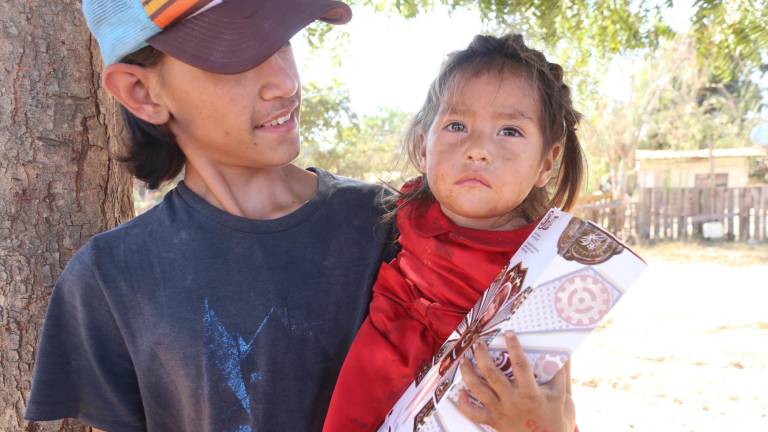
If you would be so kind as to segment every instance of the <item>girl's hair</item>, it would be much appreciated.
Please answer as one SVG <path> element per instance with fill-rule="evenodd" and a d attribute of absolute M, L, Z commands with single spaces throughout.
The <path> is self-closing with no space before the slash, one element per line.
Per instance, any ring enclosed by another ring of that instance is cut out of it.
<path fill-rule="evenodd" d="M 510 34 L 500 37 L 477 35 L 466 49 L 452 53 L 444 63 L 438 76 L 431 85 L 426 101 L 412 120 L 406 132 L 403 145 L 410 161 L 415 167 L 419 167 L 421 160 L 420 151 L 423 141 L 438 114 L 440 104 L 459 83 L 460 79 L 470 79 L 484 74 L 510 72 L 527 79 L 536 90 L 540 107 L 539 120 L 544 139 L 544 155 L 559 143 L 563 145 L 561 155 L 555 163 L 555 173 L 547 185 L 541 188 L 534 188 L 517 209 L 522 217 L 531 222 L 541 217 L 550 207 L 560 207 L 567 211 L 573 206 L 578 194 L 585 169 L 584 158 L 576 130 L 582 115 L 573 108 L 570 89 L 563 81 L 563 68 L 557 64 L 548 62 L 541 52 L 527 47 L 520 34 Z M 393 200 L 401 202 L 400 207 L 413 203 L 435 199 L 427 183 L 426 175 L 422 175 L 421 187 L 406 193 L 392 196 L 384 206 L 391 210 L 387 218 L 392 218 Z"/>
<path fill-rule="evenodd" d="M 147 183 L 148 189 L 156 189 L 164 182 L 175 178 L 181 171 L 187 159 L 177 144 L 174 136 L 166 125 L 158 125 L 147 122 L 135 116 L 123 106 L 120 105 L 123 121 L 129 133 L 129 141 L 126 155 L 116 158 L 121 162 L 125 163 L 129 172 L 137 178 Z M 156 65 L 164 55 L 159 51 L 149 46 L 122 58 L 119 62 L 146 67 L 150 67 Z"/>

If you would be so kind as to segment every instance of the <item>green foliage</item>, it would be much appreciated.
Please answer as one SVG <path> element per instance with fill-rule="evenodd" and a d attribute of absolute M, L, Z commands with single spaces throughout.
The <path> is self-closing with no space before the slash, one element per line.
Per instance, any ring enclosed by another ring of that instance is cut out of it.
<path fill-rule="evenodd" d="M 401 136 L 405 129 L 410 116 L 406 113 L 390 109 L 384 109 L 377 114 L 359 117 L 350 109 L 348 93 L 342 89 L 340 83 L 336 82 L 324 87 L 310 82 L 304 86 L 304 99 L 302 103 L 301 124 L 302 154 L 296 163 L 300 166 L 319 166 L 341 175 L 373 181 L 384 180 L 397 182 L 413 174 L 408 168 L 399 151 Z"/>
<path fill-rule="evenodd" d="M 350 106 L 349 94 L 337 80 L 323 87 L 315 83 L 305 83 L 302 88 L 303 96 L 300 127 L 302 142 L 316 144 L 318 151 L 332 150 L 337 147 L 331 144 L 347 142 L 359 133 L 357 116 Z M 322 148 L 330 145 L 330 148 Z"/>
<path fill-rule="evenodd" d="M 657 100 L 649 112 L 644 136 L 641 137 L 640 148 L 657 149 L 699 149 L 750 146 L 747 136 L 758 120 L 756 114 L 761 107 L 760 92 L 756 84 L 746 77 L 737 77 L 724 83 L 713 71 L 711 63 L 701 61 L 688 39 L 682 39 L 658 52 L 659 57 L 671 59 L 660 66 L 656 60 L 644 67 L 647 73 L 666 78 L 667 84 L 659 88 Z"/>
<path fill-rule="evenodd" d="M 662 21 L 662 8 L 673 6 L 673 0 L 647 1 L 643 0 L 390 0 L 349 0 L 350 5 L 372 8 L 379 12 L 411 18 L 432 10 L 439 5 L 446 6 L 451 12 L 461 8 L 478 11 L 490 30 L 496 33 L 514 31 L 552 47 L 564 42 L 580 52 L 580 64 L 595 56 L 604 58 L 613 54 L 639 49 L 656 49 L 661 41 L 674 37 L 674 31 Z M 692 22 L 696 48 L 700 58 L 712 63 L 714 75 L 728 82 L 744 72 L 768 71 L 768 0 L 696 0 L 693 5 L 694 13 Z"/>
<path fill-rule="evenodd" d="M 756 158 L 750 161 L 749 176 L 751 181 L 757 183 L 768 184 L 768 156 L 763 158 Z"/>
<path fill-rule="evenodd" d="M 566 40 L 570 46 L 580 49 L 583 61 L 596 55 L 603 56 L 640 48 L 655 48 L 660 41 L 671 36 L 673 31 L 661 21 L 661 4 L 651 4 L 645 1 L 615 0 L 465 0 L 350 0 L 349 4 L 366 7 L 371 7 L 380 12 L 411 18 L 432 10 L 439 5 L 447 7 L 450 12 L 460 9 L 477 10 L 490 31 L 501 34 L 512 31 L 524 34 L 529 39 L 542 42 L 551 47 Z"/>
<path fill-rule="evenodd" d="M 692 38 L 681 36 L 663 44 L 655 51 L 639 58 L 631 67 L 631 96 L 628 100 L 618 101 L 600 100 L 589 119 L 592 128 L 588 128 L 585 134 L 593 177 L 608 176 L 616 194 L 624 192 L 634 164 L 635 149 L 676 150 L 718 148 L 749 146 L 748 133 L 760 119 L 758 113 L 761 109 L 760 90 L 752 80 L 743 76 L 723 83 L 713 72 L 710 63 L 701 61 Z"/>
<path fill-rule="evenodd" d="M 694 6 L 693 31 L 700 60 L 709 64 L 715 77 L 721 81 L 726 82 L 746 76 L 754 72 L 768 72 L 768 0 L 696 0 Z"/>

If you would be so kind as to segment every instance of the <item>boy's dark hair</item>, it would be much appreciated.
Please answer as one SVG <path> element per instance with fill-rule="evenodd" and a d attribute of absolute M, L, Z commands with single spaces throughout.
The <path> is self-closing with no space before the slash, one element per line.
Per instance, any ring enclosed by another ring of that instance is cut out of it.
<path fill-rule="evenodd" d="M 584 157 L 576 131 L 581 115 L 572 105 L 570 89 L 563 81 L 563 68 L 557 64 L 548 62 L 541 52 L 527 47 L 520 34 L 508 34 L 502 37 L 477 35 L 466 49 L 452 53 L 444 63 L 438 76 L 432 83 L 426 100 L 409 125 L 403 144 L 411 163 L 417 168 L 420 163 L 421 136 L 426 136 L 439 111 L 441 101 L 451 93 L 460 82 L 483 74 L 510 72 L 527 79 L 536 90 L 540 107 L 539 120 L 544 139 L 544 153 L 550 151 L 555 144 L 562 144 L 561 155 L 555 163 L 555 173 L 549 183 L 541 188 L 534 188 L 517 209 L 521 216 L 530 222 L 542 217 L 550 207 L 560 207 L 567 211 L 573 206 L 579 192 L 585 169 Z M 391 211 L 384 219 L 392 219 L 394 206 L 392 201 L 401 201 L 401 206 L 435 199 L 427 183 L 426 175 L 422 175 L 421 187 L 405 194 L 394 194 L 385 203 L 385 207 Z"/>
<path fill-rule="evenodd" d="M 149 189 L 156 189 L 164 182 L 175 178 L 181 171 L 187 159 L 177 144 L 174 136 L 166 125 L 158 125 L 150 123 L 138 118 L 121 105 L 120 107 L 124 123 L 129 135 L 129 141 L 126 155 L 116 158 L 121 162 L 126 164 L 128 171 L 135 177 L 145 182 Z M 122 58 L 119 62 L 146 67 L 150 67 L 156 65 L 164 55 L 159 51 L 149 46 Z"/>

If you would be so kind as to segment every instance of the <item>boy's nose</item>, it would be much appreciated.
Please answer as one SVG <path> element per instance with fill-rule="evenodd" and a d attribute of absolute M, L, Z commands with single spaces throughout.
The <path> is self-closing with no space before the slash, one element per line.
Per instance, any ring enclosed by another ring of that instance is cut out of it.
<path fill-rule="evenodd" d="M 263 100 L 269 100 L 290 97 L 294 96 L 298 91 L 300 87 L 300 82 L 293 58 L 291 53 L 280 50 L 274 54 L 259 66 L 263 73 L 260 93 Z"/>

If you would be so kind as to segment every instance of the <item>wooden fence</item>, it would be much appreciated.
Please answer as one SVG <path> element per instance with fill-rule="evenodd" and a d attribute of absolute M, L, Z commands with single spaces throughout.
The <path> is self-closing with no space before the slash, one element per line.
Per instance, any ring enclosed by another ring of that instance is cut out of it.
<path fill-rule="evenodd" d="M 725 239 L 739 241 L 768 241 L 768 185 L 754 187 L 728 188 L 641 188 L 634 199 L 613 200 L 606 196 L 590 196 L 581 200 L 573 212 L 578 215 L 594 221 L 623 239 L 630 241 L 652 241 L 698 239 L 702 238 L 704 222 L 718 222 L 722 224 Z"/>

